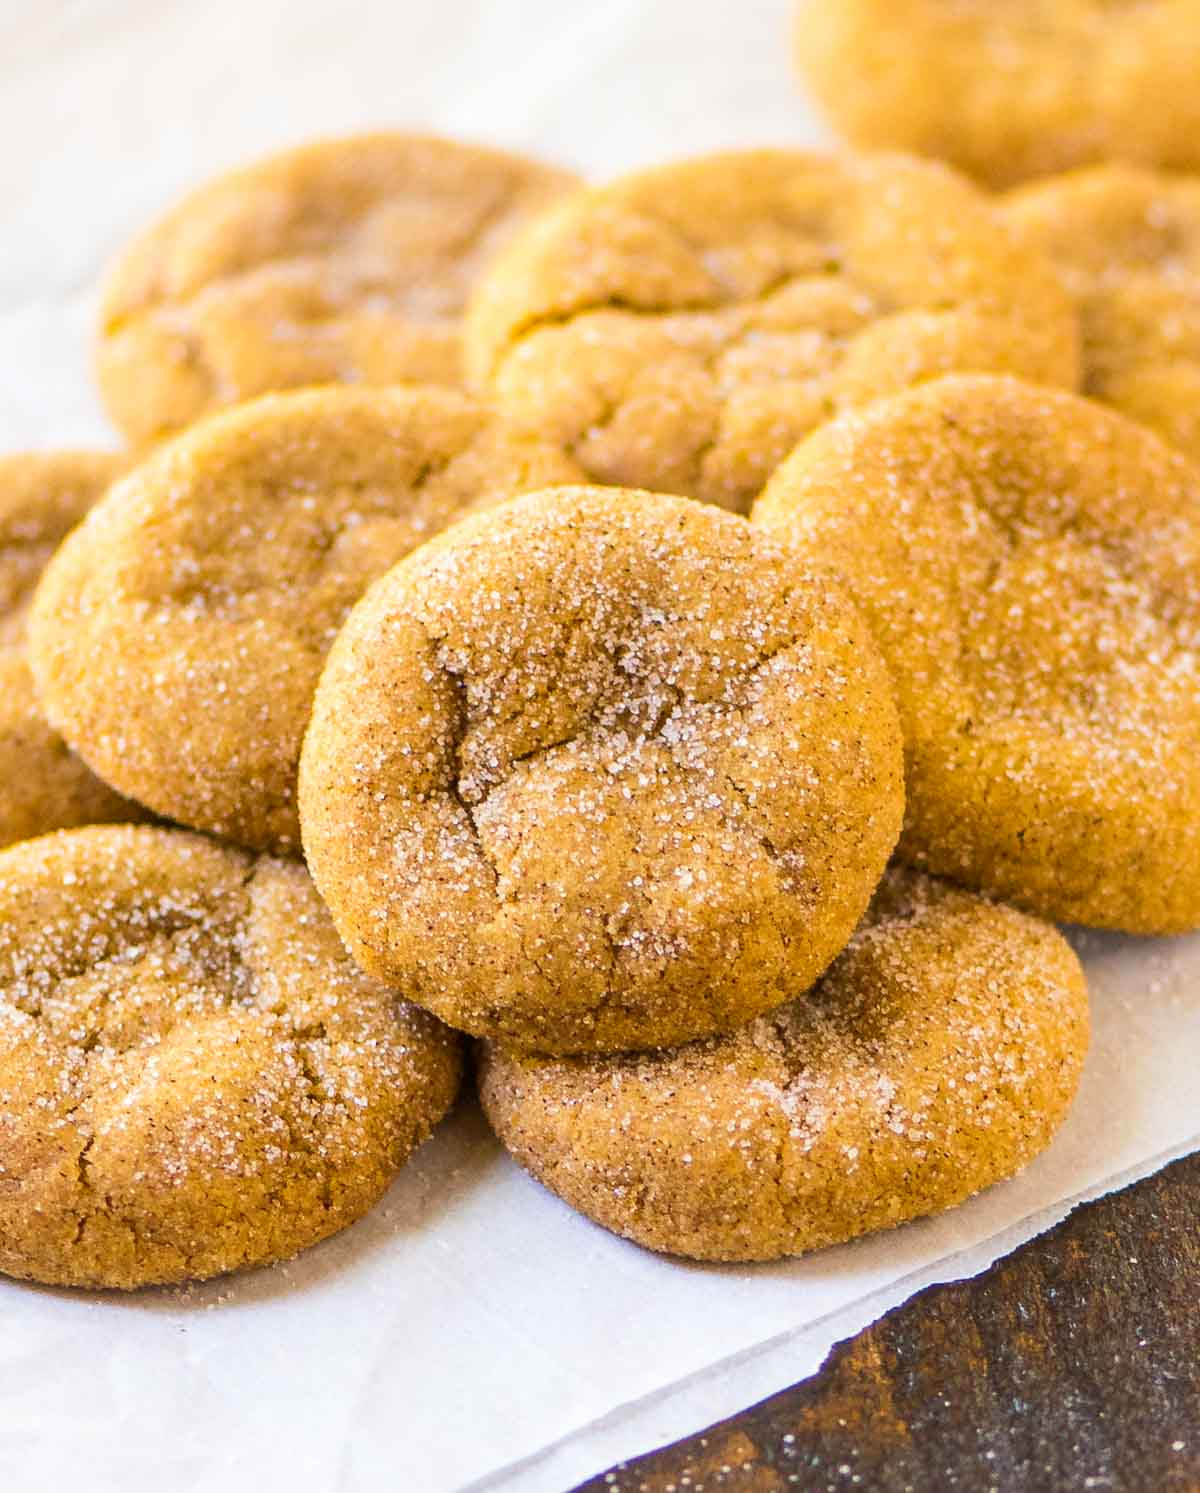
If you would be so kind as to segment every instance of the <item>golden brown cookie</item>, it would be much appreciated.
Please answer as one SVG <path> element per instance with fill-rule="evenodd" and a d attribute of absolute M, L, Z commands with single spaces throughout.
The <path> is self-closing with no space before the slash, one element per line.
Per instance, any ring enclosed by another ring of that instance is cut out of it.
<path fill-rule="evenodd" d="M 736 1026 L 811 982 L 845 944 L 881 875 L 902 819 L 901 748 L 889 681 L 858 614 L 826 579 L 807 580 L 787 543 L 715 508 L 653 494 L 578 487 L 530 495 L 463 522 L 411 556 L 369 591 L 338 639 L 322 678 L 303 752 L 300 796 L 305 852 L 345 942 L 363 966 L 463 1030 L 553 1052 L 655 1046 Z"/>
<path fill-rule="evenodd" d="M 1080 312 L 1083 332 L 1084 390 L 1155 429 L 1195 461 L 1200 461 L 1200 178 L 1169 176 L 1131 167 L 1107 166 L 1073 173 L 1012 194 L 1002 202 L 1002 212 L 1013 230 L 1053 261 Z"/>
<path fill-rule="evenodd" d="M 943 1210 L 1018 1171 L 1046 1146 L 1073 1100 L 1088 1044 L 1089 1016 L 1084 975 L 1070 947 L 1052 927 L 926 876 L 891 872 L 850 945 L 816 986 L 802 997 L 726 1036 L 652 1054 L 559 1058 L 522 1056 L 488 1044 L 481 1057 L 480 1090 L 487 1115 L 506 1148 L 544 1185 L 601 1225 L 654 1250 L 705 1260 L 754 1261 L 796 1255 Z"/>
<path fill-rule="evenodd" d="M 1200 0 L 799 0 L 795 37 L 796 55 L 802 76 L 835 127 L 858 147 L 908 150 L 945 159 L 984 181 L 1000 186 L 1090 163 L 1115 159 L 1186 170 L 1200 167 Z"/>
<path fill-rule="evenodd" d="M 365 586 L 423 539 L 473 506 L 578 475 L 562 453 L 513 431 L 461 393 L 437 389 L 358 390 L 336 387 L 271 396 L 212 417 L 161 449 L 119 483 L 56 557 L 39 588 L 31 625 L 32 658 L 46 710 L 59 729 L 103 779 L 170 818 L 260 849 L 294 850 L 300 842 L 294 797 L 296 764 L 313 694 L 328 646 Z"/>
<path fill-rule="evenodd" d="M 1093 402 L 1008 379 L 955 376 L 904 394 L 833 423 L 810 438 L 778 472 L 754 510 L 757 521 L 783 527 L 810 561 L 830 564 L 860 601 L 893 673 L 906 740 L 908 804 L 900 855 L 913 862 L 1052 918 L 1141 933 L 1177 932 L 1200 925 L 1200 476 L 1154 434 Z"/>
<path fill-rule="evenodd" d="M 509 415 L 568 448 L 596 481 L 686 494 L 742 511 L 798 440 L 836 411 L 948 370 L 1002 371 L 1073 387 L 1078 377 L 1077 325 L 1063 293 L 1045 262 L 998 230 L 989 204 L 967 184 L 939 166 L 896 158 L 832 159 L 785 150 L 706 157 L 641 173 L 572 197 L 521 236 L 478 287 L 467 320 L 467 355 L 475 384 L 488 388 Z"/>
<path fill-rule="evenodd" d="M 37 703 L 26 658 L 25 635 L 27 607 L 36 582 L 53 551 L 127 464 L 121 454 L 97 451 L 17 452 L 0 458 L 0 846 L 61 828 L 102 821 L 142 818 L 142 812 L 97 779 L 49 725 Z"/>
<path fill-rule="evenodd" d="M 0 1272 L 53 1284 L 120 1289 L 205 1277 L 285 1258 L 345 1227 L 367 1211 L 454 1100 L 462 1066 L 458 1043 L 440 1024 L 360 973 L 349 959 L 301 865 L 252 857 L 183 832 L 142 827 L 94 827 L 47 836 L 0 853 Z"/>
<path fill-rule="evenodd" d="M 100 388 L 114 423 L 136 443 L 151 441 L 184 426 L 211 409 L 269 391 L 323 382 L 461 382 L 458 322 L 471 284 L 513 230 L 575 184 L 569 173 L 509 154 L 438 138 L 382 133 L 305 145 L 223 175 L 190 194 L 133 242 L 110 269 L 103 296 L 96 366 Z"/>

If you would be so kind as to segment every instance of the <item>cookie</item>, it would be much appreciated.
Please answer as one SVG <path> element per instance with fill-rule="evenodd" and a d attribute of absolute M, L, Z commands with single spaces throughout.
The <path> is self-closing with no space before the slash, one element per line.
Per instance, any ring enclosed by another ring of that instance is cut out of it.
<path fill-rule="evenodd" d="M 984 181 L 1000 187 L 1085 164 L 1115 159 L 1185 170 L 1200 167 L 1200 0 L 914 0 L 799 0 L 795 38 L 796 61 L 808 87 L 835 127 L 858 147 L 900 149 L 943 158 Z"/>
<path fill-rule="evenodd" d="M 252 857 L 182 831 L 108 826 L 61 832 L 0 853 L 0 1272 L 49 1284 L 120 1289 L 203 1278 L 284 1258 L 347 1226 L 369 1209 L 455 1099 L 462 1062 L 457 1040 L 429 1015 L 406 1005 L 352 965 L 300 864 Z"/>
<path fill-rule="evenodd" d="M 513 230 L 575 184 L 568 173 L 513 155 L 438 138 L 384 133 L 307 144 L 224 175 L 194 191 L 134 241 L 111 267 L 103 293 L 96 359 L 98 384 L 112 420 L 134 443 L 156 440 L 215 408 L 267 392 L 322 382 L 428 382 L 457 385 L 460 381 L 459 321 L 469 287 Z"/>
<path fill-rule="evenodd" d="M 436 389 L 359 390 L 336 387 L 271 396 L 213 416 L 160 449 L 116 487 L 54 559 L 38 590 L 31 625 L 32 658 L 48 716 L 101 777 L 163 815 L 254 848 L 293 852 L 300 843 L 294 796 L 296 766 L 311 699 L 328 646 L 362 590 L 416 544 L 471 506 L 574 477 L 578 471 L 558 450 L 515 433 L 461 393 Z"/>
<path fill-rule="evenodd" d="M 55 548 L 127 464 L 118 453 L 96 451 L 18 452 L 0 458 L 0 846 L 54 830 L 88 823 L 140 818 L 142 812 L 97 779 L 47 722 L 37 702 L 26 657 L 25 631 L 28 602 L 38 578 Z"/>
<path fill-rule="evenodd" d="M 301 762 L 300 808 L 309 866 L 348 947 L 363 966 L 462 1030 L 550 1052 L 659 1046 L 739 1025 L 813 980 L 845 944 L 881 875 L 902 820 L 902 753 L 890 683 L 858 613 L 827 579 L 806 579 L 788 545 L 737 517 L 680 498 L 580 487 L 529 495 L 463 522 L 404 561 L 370 590 L 337 640 L 319 688 Z"/>
<path fill-rule="evenodd" d="M 1007 379 L 967 376 L 944 379 L 844 418 L 812 436 L 778 472 L 754 510 L 758 521 L 783 527 L 811 561 L 831 565 L 863 606 L 894 678 L 906 741 L 908 813 L 899 853 L 911 862 L 1055 919 L 1145 934 L 1179 932 L 1200 922 L 1200 475 L 1153 433 L 1091 401 Z"/>
<path fill-rule="evenodd" d="M 702 158 L 637 174 L 570 198 L 520 237 L 479 285 L 467 318 L 467 354 L 472 377 L 512 417 L 567 448 L 597 482 L 685 494 L 742 512 L 797 441 L 836 411 L 949 370 L 1003 371 L 1073 387 L 1078 377 L 1077 324 L 1047 264 L 998 230 L 988 202 L 941 166 L 894 158 L 827 158 L 788 151 L 759 151 Z"/>
<path fill-rule="evenodd" d="M 1200 179 L 1171 176 L 1126 166 L 1107 166 L 1081 171 L 1012 193 L 1000 204 L 1008 225 L 1056 266 L 1079 310 L 1083 325 L 1084 391 L 1152 427 L 1191 458 L 1200 463 Z"/>
<path fill-rule="evenodd" d="M 485 1046 L 478 1075 L 484 1108 L 500 1139 L 525 1169 L 573 1207 L 610 1230 L 657 1251 L 710 1261 L 760 1261 L 801 1254 L 943 1210 L 1020 1170 L 1047 1145 L 1073 1101 L 1088 1043 L 1089 1017 L 1084 975 L 1071 949 L 1053 927 L 918 873 L 891 872 L 848 948 L 808 994 L 728 1035 L 663 1052 L 553 1059 Z"/>

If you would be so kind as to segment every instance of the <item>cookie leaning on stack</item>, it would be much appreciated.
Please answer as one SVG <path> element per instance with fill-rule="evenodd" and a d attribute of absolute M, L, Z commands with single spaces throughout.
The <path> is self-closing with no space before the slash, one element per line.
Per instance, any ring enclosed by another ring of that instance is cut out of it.
<path fill-rule="evenodd" d="M 564 488 L 522 497 L 447 531 L 378 581 L 346 623 L 321 680 L 302 756 L 300 799 L 306 855 L 345 941 L 363 966 L 464 1030 L 558 1053 L 662 1046 L 737 1026 L 810 984 L 848 939 L 883 871 L 898 834 L 903 806 L 900 740 L 890 682 L 858 614 L 828 579 L 808 579 L 786 543 L 735 516 L 679 498 L 614 489 Z"/>
<path fill-rule="evenodd" d="M 1006 372 L 1073 388 L 1078 378 L 1077 326 L 1069 304 L 1044 260 L 1000 230 L 985 198 L 943 167 L 898 157 L 825 157 L 782 149 L 703 157 L 646 171 L 570 196 L 515 240 L 476 289 L 466 321 L 466 349 L 470 378 L 512 419 L 567 449 L 595 482 L 685 494 L 744 512 L 772 471 L 799 439 L 834 413 L 949 370 Z"/>
<path fill-rule="evenodd" d="M 863 606 L 895 680 L 906 742 L 908 803 L 902 857 L 1048 917 L 1137 933 L 1175 933 L 1200 925 L 1200 474 L 1151 432 L 1088 400 L 1008 379 L 961 376 L 940 380 L 831 423 L 800 446 L 775 475 L 754 509 L 756 521 L 780 527 L 810 563 L 830 566 Z"/>
<path fill-rule="evenodd" d="M 556 448 L 516 432 L 473 401 L 453 391 L 415 386 L 390 390 L 330 388 L 267 397 L 205 420 L 158 450 L 120 482 L 56 555 L 38 589 L 31 619 L 31 656 L 45 710 L 82 757 L 105 779 L 165 816 L 257 849 L 293 852 L 299 847 L 294 774 L 321 662 L 343 619 L 370 581 L 459 514 L 532 487 L 575 479 L 578 470 Z"/>

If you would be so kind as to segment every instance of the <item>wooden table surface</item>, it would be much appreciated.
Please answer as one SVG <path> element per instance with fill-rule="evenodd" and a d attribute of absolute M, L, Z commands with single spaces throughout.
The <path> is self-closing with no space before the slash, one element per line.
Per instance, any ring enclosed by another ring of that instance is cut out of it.
<path fill-rule="evenodd" d="M 930 1288 L 835 1350 L 817 1376 L 683 1442 L 605 1473 L 583 1485 L 580 1493 L 813 1493 L 861 1489 L 877 1493 L 938 1493 L 945 1489 L 987 1493 L 1066 1493 L 1073 1489 L 1145 1493 L 1200 1489 L 1200 1154 L 1083 1209 L 970 1282 Z"/>

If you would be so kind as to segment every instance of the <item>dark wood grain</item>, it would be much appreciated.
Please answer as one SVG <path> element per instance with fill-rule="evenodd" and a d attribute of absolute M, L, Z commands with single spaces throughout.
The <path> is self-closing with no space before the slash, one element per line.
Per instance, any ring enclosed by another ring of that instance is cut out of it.
<path fill-rule="evenodd" d="M 694 1437 L 591 1480 L 580 1493 L 820 1493 L 865 1488 L 877 1493 L 924 1493 L 928 1490 L 994 1490 L 998 1493 L 1062 1493 L 1068 1489 L 1146 1493 L 1200 1490 L 1200 1156 L 1188 1158 L 1140 1184 L 1077 1211 L 1053 1231 L 1020 1249 L 974 1281 L 929 1289 L 837 1349 L 816 1377 Z"/>

